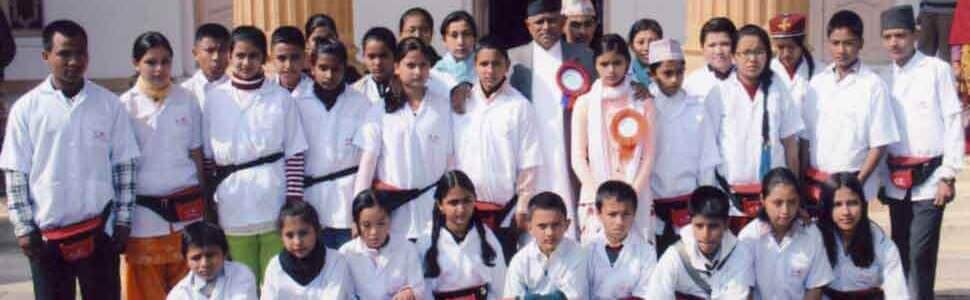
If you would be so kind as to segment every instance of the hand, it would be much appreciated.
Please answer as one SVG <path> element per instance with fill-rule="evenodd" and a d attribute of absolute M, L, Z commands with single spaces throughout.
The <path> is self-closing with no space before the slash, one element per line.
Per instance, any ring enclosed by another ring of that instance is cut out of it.
<path fill-rule="evenodd" d="M 937 185 L 937 191 L 936 196 L 934 200 L 934 205 L 938 207 L 944 207 L 948 203 L 953 200 L 954 196 L 954 187 L 951 185 L 941 180 Z"/>
<path fill-rule="evenodd" d="M 528 232 L 528 226 L 527 213 L 525 212 L 516 212 L 515 220 L 516 224 L 518 230 L 522 232 Z"/>
<path fill-rule="evenodd" d="M 451 92 L 451 100 L 452 110 L 456 113 L 460 115 L 465 113 L 465 108 L 467 100 L 470 97 L 472 85 L 466 82 L 463 82 L 454 87 Z"/>
<path fill-rule="evenodd" d="M 634 92 L 634 98 L 637 99 L 645 99 L 652 98 L 653 96 L 645 86 L 638 82 L 631 82 L 631 87 L 633 88 Z"/>
<path fill-rule="evenodd" d="M 417 300 L 411 288 L 409 287 L 405 287 L 394 295 L 392 299 L 395 300 Z"/>
<path fill-rule="evenodd" d="M 43 249 L 43 241 L 38 231 L 34 231 L 26 235 L 17 237 L 18 244 L 22 251 L 24 255 L 30 259 L 34 259 L 40 257 L 42 253 Z"/>
<path fill-rule="evenodd" d="M 114 229 L 113 236 L 111 240 L 113 249 L 118 253 L 124 253 L 130 233 L 130 227 L 121 225 L 116 225 Z"/>

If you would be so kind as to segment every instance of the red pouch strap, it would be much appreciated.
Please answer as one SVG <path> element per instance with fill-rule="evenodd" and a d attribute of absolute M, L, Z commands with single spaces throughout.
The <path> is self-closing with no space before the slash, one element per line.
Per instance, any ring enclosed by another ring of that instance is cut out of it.
<path fill-rule="evenodd" d="M 42 231 L 42 235 L 45 239 L 54 241 L 67 239 L 74 236 L 87 232 L 92 231 L 100 227 L 102 223 L 102 216 L 98 216 L 81 222 L 66 226 Z"/>

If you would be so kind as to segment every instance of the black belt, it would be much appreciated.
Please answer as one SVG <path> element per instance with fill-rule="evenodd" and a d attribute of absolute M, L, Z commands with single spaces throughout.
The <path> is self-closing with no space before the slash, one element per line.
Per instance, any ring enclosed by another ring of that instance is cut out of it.
<path fill-rule="evenodd" d="M 444 300 L 463 297 L 472 296 L 477 300 L 483 300 L 487 299 L 488 292 L 487 291 L 487 285 L 480 286 L 459 290 L 447 292 L 433 292 L 433 296 L 435 300 Z"/>
<path fill-rule="evenodd" d="M 152 211 L 170 223 L 174 223 L 182 221 L 189 221 L 180 218 L 178 209 L 181 204 L 188 203 L 195 201 L 203 201 L 203 191 L 197 187 L 193 187 L 167 196 L 156 196 L 136 195 L 135 203 Z"/>
<path fill-rule="evenodd" d="M 956 3 L 939 3 L 923 2 L 921 3 L 920 4 L 920 8 L 924 8 L 928 7 L 935 8 L 952 8 L 950 9 L 956 8 Z"/>
<path fill-rule="evenodd" d="M 335 180 L 349 175 L 354 174 L 358 171 L 359 167 L 357 166 L 346 168 L 341 170 L 324 175 L 319 177 L 304 176 L 304 189 L 307 189 L 316 184 L 329 181 Z"/>
<path fill-rule="evenodd" d="M 886 298 L 882 289 L 877 287 L 867 289 L 852 291 L 841 291 L 825 287 L 823 290 L 823 294 L 834 300 L 882 300 Z"/>
<path fill-rule="evenodd" d="M 384 194 L 383 199 L 386 199 L 386 205 L 391 212 L 419 197 L 433 188 L 438 184 L 436 182 L 423 188 L 419 189 L 393 190 L 381 190 L 380 192 Z"/>
<path fill-rule="evenodd" d="M 284 157 L 284 152 L 277 152 L 272 154 L 261 157 L 251 161 L 240 164 L 235 164 L 222 166 L 216 165 L 215 170 L 214 178 L 212 186 L 217 188 L 220 183 L 234 173 L 238 171 L 278 161 Z"/>

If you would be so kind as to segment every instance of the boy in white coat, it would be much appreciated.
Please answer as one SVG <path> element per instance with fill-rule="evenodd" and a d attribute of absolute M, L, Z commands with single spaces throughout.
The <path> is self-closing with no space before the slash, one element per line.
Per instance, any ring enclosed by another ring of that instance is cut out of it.
<path fill-rule="evenodd" d="M 656 250 L 651 242 L 647 241 L 638 231 L 631 231 L 637 210 L 637 194 L 630 185 L 621 181 L 610 180 L 603 183 L 597 190 L 596 207 L 603 228 L 600 235 L 583 244 L 588 255 L 588 281 L 590 285 L 590 297 L 594 299 L 627 299 L 635 296 L 643 298 L 647 292 L 649 279 L 656 264 Z"/>
<path fill-rule="evenodd" d="M 551 299 L 588 299 L 588 265 L 586 252 L 576 241 L 563 237 L 571 221 L 566 217 L 567 211 L 562 198 L 552 192 L 542 192 L 531 199 L 528 206 L 529 231 L 534 240 L 519 251 L 510 262 L 505 282 L 504 299 L 514 299 L 518 297 L 533 297 L 537 296 L 554 297 Z"/>

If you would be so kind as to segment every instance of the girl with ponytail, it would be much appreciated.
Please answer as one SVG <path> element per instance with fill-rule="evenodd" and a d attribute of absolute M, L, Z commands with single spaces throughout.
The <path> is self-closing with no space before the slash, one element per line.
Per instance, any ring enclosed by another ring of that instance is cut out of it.
<path fill-rule="evenodd" d="M 418 249 L 424 256 L 424 276 L 428 281 L 427 289 L 434 294 L 434 299 L 451 299 L 465 297 L 474 297 L 478 299 L 501 299 L 506 268 L 505 259 L 498 240 L 490 229 L 474 216 L 475 189 L 470 179 L 462 171 L 448 171 L 436 184 L 434 195 L 435 203 L 433 210 L 432 230 L 429 235 L 422 236 L 418 241 Z"/>
<path fill-rule="evenodd" d="M 712 89 L 705 101 L 713 121 L 722 163 L 716 169 L 716 180 L 722 189 L 731 193 L 733 207 L 730 228 L 736 233 L 755 217 L 760 206 L 761 178 L 771 169 L 786 166 L 798 175 L 799 160 L 797 139 L 796 135 L 804 126 L 802 119 L 788 91 L 783 85 L 773 84 L 774 72 L 767 66 L 773 55 L 768 33 L 756 25 L 745 25 L 738 32 L 738 39 L 734 57 L 737 67 L 735 74 Z"/>

